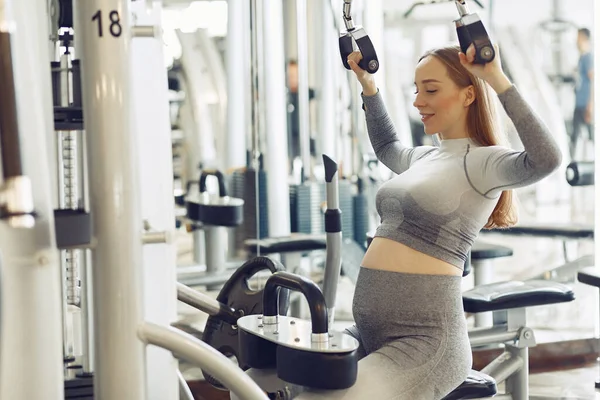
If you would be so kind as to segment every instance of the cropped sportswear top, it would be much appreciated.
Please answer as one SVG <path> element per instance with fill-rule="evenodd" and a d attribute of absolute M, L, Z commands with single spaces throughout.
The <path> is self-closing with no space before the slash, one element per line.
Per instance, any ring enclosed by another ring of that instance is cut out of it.
<path fill-rule="evenodd" d="M 442 140 L 439 147 L 421 146 L 411 148 L 402 145 L 397 136 L 395 128 L 387 112 L 380 93 L 372 96 L 362 95 L 369 137 L 378 159 L 397 175 L 382 185 L 376 194 L 376 205 L 381 221 L 374 237 L 384 237 L 401 243 L 418 251 L 444 261 L 462 269 L 475 239 L 487 222 L 497 203 L 502 191 L 530 185 L 546 177 L 560 165 L 562 156 L 557 144 L 546 126 L 535 113 L 514 86 L 497 96 L 513 122 L 524 146 L 524 151 L 518 151 L 502 146 L 479 146 L 470 138 Z"/>

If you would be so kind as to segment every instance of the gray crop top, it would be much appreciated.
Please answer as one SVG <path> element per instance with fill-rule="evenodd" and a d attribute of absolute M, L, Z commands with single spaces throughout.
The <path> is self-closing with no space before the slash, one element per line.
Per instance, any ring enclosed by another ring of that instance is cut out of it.
<path fill-rule="evenodd" d="M 517 188 L 532 184 L 546 177 L 560 165 L 562 157 L 557 144 L 546 126 L 521 96 L 514 85 L 498 96 L 504 108 L 514 124 L 524 146 L 524 152 L 500 146 L 479 147 L 471 138 L 442 140 L 439 147 L 425 146 L 411 148 L 401 145 L 380 94 L 362 97 L 364 105 L 369 136 L 376 155 L 381 162 L 398 175 L 383 184 L 376 194 L 376 207 L 382 221 L 375 235 L 400 242 L 418 251 L 442 260 L 462 269 L 473 242 L 487 222 L 496 205 L 502 190 Z"/>

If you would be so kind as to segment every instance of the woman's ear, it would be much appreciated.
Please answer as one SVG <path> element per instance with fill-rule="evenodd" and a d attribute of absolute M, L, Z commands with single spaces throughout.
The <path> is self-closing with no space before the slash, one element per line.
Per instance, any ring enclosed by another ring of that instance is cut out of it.
<path fill-rule="evenodd" d="M 468 107 L 475 101 L 476 97 L 476 93 L 475 89 L 473 85 L 469 85 L 465 90 L 466 90 L 465 94 L 464 107 Z"/>

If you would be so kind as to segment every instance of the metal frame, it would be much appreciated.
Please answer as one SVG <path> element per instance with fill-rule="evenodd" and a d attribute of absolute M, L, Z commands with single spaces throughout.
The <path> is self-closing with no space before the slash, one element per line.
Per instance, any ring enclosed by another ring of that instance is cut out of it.
<path fill-rule="evenodd" d="M 497 384 L 505 383 L 505 393 L 494 397 L 500 399 L 529 400 L 529 348 L 534 347 L 536 343 L 533 331 L 526 326 L 526 308 L 493 311 L 493 326 L 486 328 L 478 328 L 469 331 L 470 345 L 474 348 L 493 344 L 504 343 L 505 351 L 480 371 L 495 379 Z"/>
<path fill-rule="evenodd" d="M 146 38 L 156 29 L 130 26 L 130 2 L 126 0 L 79 0 L 76 7 L 75 30 L 82 49 L 82 90 L 89 147 L 88 162 L 91 212 L 94 219 L 93 246 L 92 253 L 94 268 L 93 284 L 95 311 L 95 326 L 102 330 L 102 335 L 96 335 L 95 396 L 101 400 L 123 398 L 130 400 L 145 400 L 149 391 L 146 385 L 147 363 L 144 344 L 153 344 L 171 351 L 175 355 L 190 360 L 222 381 L 234 392 L 243 393 L 245 399 L 266 400 L 266 395 L 238 367 L 218 352 L 192 337 L 177 330 L 144 321 L 143 314 L 142 278 L 143 244 L 169 241 L 169 234 L 144 233 L 141 208 L 140 155 L 137 135 L 132 134 L 132 130 L 131 39 L 138 32 Z M 45 395 L 27 398 L 49 398 Z"/>
<path fill-rule="evenodd" d="M 472 272 L 474 280 L 474 287 L 487 284 L 492 283 L 494 279 L 494 259 L 484 259 L 482 260 L 471 260 Z M 493 325 L 493 314 L 490 312 L 481 313 L 475 314 L 475 327 L 488 327 Z"/>
<path fill-rule="evenodd" d="M 51 182 L 50 161 L 54 161 L 47 145 L 48 139 L 53 131 L 52 100 L 50 74 L 39 66 L 47 66 L 50 60 L 46 9 L 35 0 L 3 0 L 0 4 L 1 29 L 11 33 L 12 55 L 19 133 L 25 139 L 20 141 L 23 173 L 30 178 L 33 189 L 33 204 L 36 214 L 35 225 L 28 229 L 12 227 L 4 221 L 0 222 L 0 240 L 2 279 L 0 310 L 0 399 L 33 399 L 64 400 L 62 346 L 60 264 L 55 240 Z"/>

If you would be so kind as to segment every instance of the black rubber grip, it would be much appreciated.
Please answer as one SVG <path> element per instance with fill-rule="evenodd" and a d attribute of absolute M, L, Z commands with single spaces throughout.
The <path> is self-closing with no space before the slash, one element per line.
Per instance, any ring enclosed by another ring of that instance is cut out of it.
<path fill-rule="evenodd" d="M 344 35 L 345 36 L 340 36 L 339 41 L 339 45 L 340 53 L 343 65 L 346 69 L 351 70 L 351 68 L 347 60 L 348 57 L 353 51 L 352 37 L 348 34 Z"/>
<path fill-rule="evenodd" d="M 463 52 L 465 55 L 467 51 L 472 42 L 470 37 L 469 32 L 466 26 L 458 26 L 456 29 L 459 42 L 462 54 Z"/>
<path fill-rule="evenodd" d="M 219 187 L 219 197 L 227 197 L 227 192 L 223 173 L 218 170 L 212 170 L 206 169 L 202 171 L 199 183 L 199 192 L 201 193 L 206 191 L 206 180 L 208 176 L 214 176 L 217 178 Z"/>
<path fill-rule="evenodd" d="M 0 146 L 2 162 L 3 175 L 5 179 L 23 175 L 19 134 L 18 125 L 17 102 L 14 78 L 13 61 L 11 47 L 11 37 L 9 33 L 5 32 L 0 32 L 0 76 Z"/>
<path fill-rule="evenodd" d="M 340 209 L 327 209 L 325 212 L 325 232 L 329 233 L 333 233 L 342 232 L 342 221 L 341 217 L 342 213 Z"/>
<path fill-rule="evenodd" d="M 372 42 L 368 36 L 364 36 L 356 41 L 358 47 L 360 51 L 363 56 L 361 60 L 358 64 L 361 68 L 371 74 L 373 74 L 377 72 L 379 68 L 379 63 L 376 52 L 374 46 Z"/>
<path fill-rule="evenodd" d="M 276 272 L 266 282 L 263 294 L 263 312 L 264 316 L 277 316 L 278 312 L 277 308 L 278 302 L 279 288 L 286 288 L 292 290 L 301 292 L 305 297 L 309 305 L 313 333 L 328 333 L 328 316 L 327 309 L 324 297 L 320 289 L 315 283 L 308 279 L 299 275 L 286 272 Z"/>

